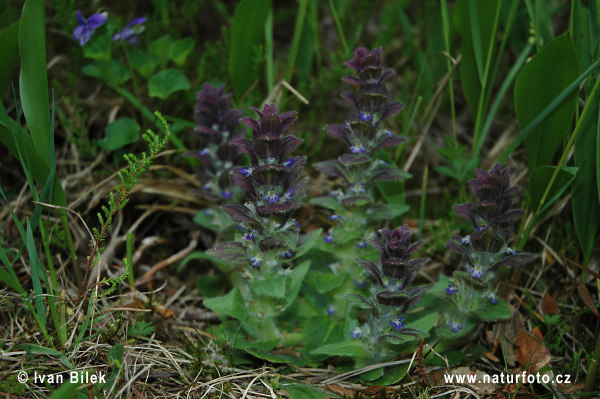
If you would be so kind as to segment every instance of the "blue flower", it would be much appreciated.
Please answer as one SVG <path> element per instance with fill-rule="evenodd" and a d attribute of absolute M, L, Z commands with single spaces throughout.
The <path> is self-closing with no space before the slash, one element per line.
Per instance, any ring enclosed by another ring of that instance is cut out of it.
<path fill-rule="evenodd" d="M 356 154 L 368 151 L 367 150 L 363 145 L 361 142 L 350 147 L 351 152 L 355 154 Z"/>
<path fill-rule="evenodd" d="M 463 328 L 463 324 L 459 322 L 459 321 L 455 319 L 456 320 L 451 321 L 447 323 L 450 327 L 451 331 L 456 332 L 460 331 L 458 330 L 462 328 Z"/>
<path fill-rule="evenodd" d="M 480 265 L 476 265 L 469 270 L 471 276 L 477 279 L 479 279 L 483 276 L 484 272 L 482 266 Z"/>
<path fill-rule="evenodd" d="M 325 236 L 323 240 L 327 243 L 331 243 L 333 239 L 333 238 L 329 231 L 327 231 Z"/>
<path fill-rule="evenodd" d="M 244 229 L 244 226 L 240 223 L 238 223 L 236 227 L 236 230 L 241 231 L 245 230 Z"/>
<path fill-rule="evenodd" d="M 358 115 L 359 119 L 365 121 L 372 121 L 373 119 L 373 115 L 366 113 L 360 112 Z"/>
<path fill-rule="evenodd" d="M 482 221 L 483 222 L 480 222 L 478 226 L 475 226 L 475 230 L 479 232 L 485 231 L 487 228 L 488 227 L 486 223 Z"/>
<path fill-rule="evenodd" d="M 280 255 L 282 258 L 290 258 L 294 255 L 290 252 L 289 248 L 288 250 L 281 252 Z"/>
<path fill-rule="evenodd" d="M 496 294 L 497 293 L 493 292 L 489 294 L 489 298 L 491 299 L 491 303 L 494 305 L 496 305 L 498 301 L 497 296 L 496 298 Z"/>
<path fill-rule="evenodd" d="M 273 191 L 268 191 L 266 195 L 263 198 L 263 200 L 268 200 L 268 204 L 271 204 L 279 202 L 280 196 L 278 195 Z"/>
<path fill-rule="evenodd" d="M 301 224 L 295 220 L 294 219 L 294 223 L 297 227 L 301 228 Z"/>
<path fill-rule="evenodd" d="M 336 307 L 332 305 L 331 306 L 330 304 L 326 310 L 327 314 L 331 316 L 335 313 L 336 309 Z"/>
<path fill-rule="evenodd" d="M 207 210 L 206 208 L 203 212 L 203 213 L 205 216 L 209 216 L 212 215 L 212 210 L 207 208 Z"/>
<path fill-rule="evenodd" d="M 206 156 L 210 155 L 211 152 L 210 151 L 208 148 L 205 148 L 199 152 L 199 155 L 202 156 Z"/>
<path fill-rule="evenodd" d="M 144 23 L 148 20 L 144 17 L 135 18 L 118 33 L 113 36 L 113 41 L 120 40 L 125 40 L 133 44 L 137 43 L 138 39 L 138 35 L 145 30 Z"/>
<path fill-rule="evenodd" d="M 248 232 L 245 237 L 246 240 L 249 241 L 253 239 L 254 238 L 254 234 L 252 232 Z"/>
<path fill-rule="evenodd" d="M 284 195 L 284 199 L 287 200 L 291 200 L 295 192 L 296 191 L 292 188 L 290 188 Z"/>
<path fill-rule="evenodd" d="M 360 248 L 364 248 L 368 245 L 367 244 L 363 239 L 361 242 L 360 240 L 357 244 L 358 247 Z"/>
<path fill-rule="evenodd" d="M 383 131 L 383 133 L 387 135 L 389 138 L 390 136 L 390 138 L 394 136 L 393 133 L 386 129 L 386 130 Z"/>
<path fill-rule="evenodd" d="M 363 185 L 361 184 L 355 184 L 350 188 L 350 192 L 351 191 L 356 193 L 365 192 L 365 189 Z"/>
<path fill-rule="evenodd" d="M 506 250 L 506 254 L 509 255 L 516 255 L 517 253 L 517 252 L 508 247 Z"/>
<path fill-rule="evenodd" d="M 351 333 L 351 337 L 354 338 L 361 338 L 362 336 L 362 329 L 360 327 L 356 327 Z"/>
<path fill-rule="evenodd" d="M 461 243 L 462 245 L 466 245 L 471 243 L 470 239 L 470 235 L 466 235 L 465 237 L 461 238 L 460 244 Z"/>
<path fill-rule="evenodd" d="M 247 177 L 250 177 L 252 174 L 253 169 L 251 168 L 247 168 L 243 167 L 239 169 L 239 173 Z"/>
<path fill-rule="evenodd" d="M 77 17 L 78 26 L 74 29 L 73 34 L 73 38 L 79 41 L 81 47 L 90 40 L 95 30 L 106 23 L 107 19 L 107 13 L 99 13 L 91 15 L 87 21 L 78 9 L 76 19 Z"/>
<path fill-rule="evenodd" d="M 458 288 L 455 287 L 451 284 L 449 284 L 447 288 L 445 290 L 448 295 L 452 295 L 454 293 L 458 292 Z"/>
<path fill-rule="evenodd" d="M 295 164 L 295 160 L 294 158 L 290 158 L 290 159 L 284 162 L 283 165 L 286 167 L 290 167 L 294 165 Z"/>
<path fill-rule="evenodd" d="M 354 279 L 353 281 L 356 286 L 361 289 L 365 287 L 366 285 L 366 281 L 364 279 L 358 280 Z"/>
<path fill-rule="evenodd" d="M 261 253 L 256 254 L 258 255 L 253 256 L 250 260 L 252 261 L 252 265 L 255 266 L 260 266 L 263 261 L 263 254 Z"/>
<path fill-rule="evenodd" d="M 331 220 L 341 220 L 343 216 L 335 214 L 334 215 L 330 215 L 328 218 Z"/>
<path fill-rule="evenodd" d="M 221 195 L 226 199 L 231 199 L 233 196 L 233 191 L 222 190 Z"/>
<path fill-rule="evenodd" d="M 400 330 L 405 327 L 405 324 L 403 323 L 404 317 L 402 316 L 397 316 L 388 323 L 396 329 L 396 330 Z"/>

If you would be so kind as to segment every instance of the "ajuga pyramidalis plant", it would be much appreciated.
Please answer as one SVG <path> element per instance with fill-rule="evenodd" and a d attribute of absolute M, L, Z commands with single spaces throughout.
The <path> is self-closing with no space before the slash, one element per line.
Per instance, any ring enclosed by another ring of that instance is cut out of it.
<path fill-rule="evenodd" d="M 305 156 L 295 157 L 290 154 L 303 141 L 295 136 L 285 134 L 296 119 L 296 112 L 280 113 L 276 104 L 264 106 L 262 111 L 252 108 L 259 118 L 245 117 L 240 121 L 252 129 L 252 139 L 241 137 L 231 140 L 229 144 L 238 152 L 248 155 L 250 166 L 235 168 L 231 174 L 231 183 L 243 190 L 246 198 L 242 205 L 223 205 L 222 207 L 237 224 L 239 240 L 222 244 L 210 252 L 215 256 L 236 264 L 240 273 L 236 288 L 243 299 L 243 307 L 248 318 L 243 322 L 249 332 L 259 338 L 269 339 L 281 336 L 275 321 L 278 315 L 289 306 L 296 296 L 308 267 L 308 263 L 294 267 L 293 257 L 299 255 L 298 250 L 304 241 L 300 234 L 300 226 L 291 215 L 303 202 L 307 178 L 299 178 L 306 160 Z M 219 303 L 207 301 L 207 306 L 219 308 Z"/>
<path fill-rule="evenodd" d="M 448 249 L 461 255 L 464 261 L 465 271 L 455 271 L 445 292 L 445 296 L 454 304 L 453 309 L 446 313 L 443 329 L 446 335 L 455 336 L 464 334 L 470 331 L 478 320 L 496 320 L 509 317 L 510 313 L 507 305 L 495 292 L 499 269 L 504 266 L 512 267 L 524 265 L 534 259 L 532 254 L 511 249 L 509 245 L 512 231 L 523 215 L 521 210 L 512 209 L 513 198 L 519 188 L 510 184 L 510 171 L 498 164 L 489 172 L 482 170 L 476 170 L 476 178 L 469 181 L 470 188 L 477 199 L 473 202 L 455 206 L 456 213 L 471 223 L 473 229 L 471 233 L 463 237 L 454 237 L 445 245 Z"/>
<path fill-rule="evenodd" d="M 364 346 L 365 352 L 369 354 L 368 362 L 379 362 L 387 360 L 395 355 L 393 345 L 405 341 L 406 336 L 419 335 L 419 330 L 405 326 L 405 313 L 420 300 L 430 286 L 414 286 L 413 283 L 419 271 L 428 259 L 410 259 L 422 244 L 422 240 L 413 243 L 410 230 L 406 224 L 393 230 L 384 229 L 379 231 L 381 237 L 370 240 L 381 256 L 376 262 L 357 260 L 367 273 L 372 283 L 368 297 L 357 294 L 351 294 L 366 313 L 366 319 L 364 323 L 352 331 L 351 336 Z"/>
<path fill-rule="evenodd" d="M 204 83 L 202 90 L 197 92 L 197 103 L 194 110 L 196 124 L 194 131 L 197 135 L 200 149 L 186 153 L 186 155 L 198 158 L 200 162 L 197 172 L 202 187 L 194 191 L 213 204 L 232 203 L 239 195 L 239 191 L 231 186 L 229 174 L 233 167 L 240 164 L 242 158 L 240 153 L 229 146 L 229 141 L 238 138 L 243 134 L 243 130 L 239 128 L 239 121 L 242 114 L 241 110 L 232 108 L 230 94 L 225 92 L 225 86 L 215 87 L 208 83 Z M 196 220 L 209 229 L 216 230 L 222 232 L 231 224 L 228 217 L 225 217 L 214 205 L 201 211 Z"/>
<path fill-rule="evenodd" d="M 367 242 L 382 221 L 391 220 L 407 210 L 406 204 L 375 204 L 375 182 L 401 180 L 409 175 L 390 163 L 381 158 L 380 150 L 398 145 L 407 139 L 394 134 L 383 126 L 385 120 L 397 114 L 404 107 L 401 102 L 390 100 L 386 86 L 386 80 L 394 75 L 394 70 L 381 67 L 381 47 L 370 51 L 364 48 L 357 48 L 352 59 L 345 63 L 356 75 L 343 78 L 345 82 L 353 86 L 352 90 L 344 91 L 341 96 L 352 105 L 352 111 L 345 123 L 329 125 L 325 128 L 329 135 L 342 141 L 347 147 L 347 152 L 336 159 L 318 163 L 315 168 L 324 173 L 342 180 L 342 185 L 324 197 L 313 199 L 313 203 L 327 208 L 333 212 L 328 217 L 336 224 L 325 234 L 323 249 L 333 254 L 337 261 L 331 265 L 332 273 L 342 276 L 346 275 L 360 287 L 365 283 L 363 270 L 355 265 L 354 259 L 363 258 L 370 252 L 372 257 L 377 255 L 368 249 Z M 340 305 L 334 303 L 334 308 Z M 338 314 L 343 318 L 345 314 Z"/>

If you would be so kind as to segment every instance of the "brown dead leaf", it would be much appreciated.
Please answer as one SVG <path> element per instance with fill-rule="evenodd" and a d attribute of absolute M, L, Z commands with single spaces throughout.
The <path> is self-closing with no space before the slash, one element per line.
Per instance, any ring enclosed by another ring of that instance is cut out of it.
<path fill-rule="evenodd" d="M 535 326 L 532 331 L 533 334 L 541 341 L 545 340 L 544 339 L 544 337 L 539 327 Z"/>
<path fill-rule="evenodd" d="M 544 296 L 542 304 L 542 311 L 544 315 L 547 314 L 560 314 L 557 303 L 553 297 L 548 293 L 547 292 Z"/>
<path fill-rule="evenodd" d="M 596 307 L 587 287 L 585 284 L 579 283 L 577 286 L 577 290 L 581 298 L 587 307 L 594 313 L 597 318 L 600 318 L 600 314 Z"/>
<path fill-rule="evenodd" d="M 491 377 L 486 373 L 480 370 L 472 370 L 468 367 L 460 367 L 451 371 L 451 374 L 457 376 L 467 376 L 472 375 L 476 376 L 476 383 L 464 383 L 474 390 L 479 393 L 487 394 L 491 394 L 495 392 L 496 384 L 490 383 L 492 382 L 485 383 L 484 380 L 491 381 Z"/>
<path fill-rule="evenodd" d="M 346 397 L 352 399 L 356 396 L 357 396 L 358 392 L 354 390 L 346 388 L 336 385 L 324 385 L 323 388 L 330 391 L 334 392 L 344 397 Z"/>
<path fill-rule="evenodd" d="M 533 334 L 523 329 L 522 329 L 517 336 L 515 340 L 516 350 L 516 360 L 522 367 L 526 368 L 528 373 L 536 373 L 541 368 L 549 364 L 552 358 L 552 356 L 542 340 L 541 340 Z"/>

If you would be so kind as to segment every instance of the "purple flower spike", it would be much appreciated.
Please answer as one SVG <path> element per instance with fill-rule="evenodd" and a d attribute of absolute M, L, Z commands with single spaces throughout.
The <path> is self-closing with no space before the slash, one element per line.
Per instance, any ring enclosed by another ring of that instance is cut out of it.
<path fill-rule="evenodd" d="M 330 232 L 327 232 L 323 240 L 327 243 L 331 243 L 333 239 L 332 234 L 331 236 Z"/>
<path fill-rule="evenodd" d="M 397 316 L 388 323 L 396 329 L 396 330 L 400 330 L 405 327 L 405 324 L 403 323 L 404 317 L 400 316 L 399 317 Z"/>
<path fill-rule="evenodd" d="M 138 39 L 138 35 L 142 33 L 145 29 L 144 22 L 146 24 L 147 18 L 143 17 L 135 18 L 118 33 L 113 36 L 113 41 L 121 40 L 125 40 L 132 44 L 137 43 Z"/>
<path fill-rule="evenodd" d="M 366 113 L 360 112 L 358 116 L 360 120 L 367 121 L 372 121 L 373 119 L 373 115 Z"/>
<path fill-rule="evenodd" d="M 457 292 L 458 292 L 458 288 L 455 287 L 451 284 L 449 284 L 445 291 L 449 295 L 451 295 Z"/>
<path fill-rule="evenodd" d="M 90 40 L 95 30 L 106 23 L 107 19 L 107 13 L 99 13 L 91 15 L 87 20 L 82 16 L 80 9 L 77 12 L 77 18 L 78 26 L 74 29 L 73 34 L 73 38 L 79 41 L 81 47 Z"/>
<path fill-rule="evenodd" d="M 362 329 L 360 327 L 356 327 L 351 333 L 351 337 L 354 338 L 361 338 L 362 336 Z"/>
<path fill-rule="evenodd" d="M 447 323 L 450 327 L 450 330 L 454 332 L 458 332 L 462 327 L 463 329 L 463 324 L 461 323 L 457 320 L 454 320 Z"/>

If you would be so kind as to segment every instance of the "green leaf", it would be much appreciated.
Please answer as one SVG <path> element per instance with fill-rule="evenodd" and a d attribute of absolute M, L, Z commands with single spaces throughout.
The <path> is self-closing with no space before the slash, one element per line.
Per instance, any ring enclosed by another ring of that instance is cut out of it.
<path fill-rule="evenodd" d="M 291 279 L 291 283 L 288 289 L 286 298 L 285 303 L 285 308 L 288 308 L 293 302 L 295 300 L 302 285 L 302 283 L 310 267 L 310 261 L 306 261 L 295 267 L 295 268 L 290 275 Z"/>
<path fill-rule="evenodd" d="M 143 77 L 147 79 L 151 76 L 158 65 L 160 60 L 157 56 L 146 52 L 136 47 L 132 46 L 128 49 L 132 67 L 138 71 Z"/>
<path fill-rule="evenodd" d="M 331 291 L 337 288 L 345 281 L 346 275 L 335 275 L 331 273 L 325 272 L 312 272 L 306 277 L 306 282 L 316 288 L 319 293 L 323 294 Z"/>
<path fill-rule="evenodd" d="M 194 251 L 185 257 L 181 262 L 177 269 L 179 273 L 186 266 L 189 261 L 196 259 L 203 259 L 208 260 L 212 262 L 218 266 L 222 271 L 227 272 L 232 271 L 233 267 L 230 262 L 226 262 L 207 253 L 203 251 Z"/>
<path fill-rule="evenodd" d="M 19 48 L 21 60 L 20 81 L 20 94 L 23 113 L 37 153 L 45 164 L 49 166 L 51 162 L 51 151 L 55 151 L 51 145 L 51 137 L 50 108 L 48 91 L 45 38 L 45 2 L 41 0 L 29 0 L 24 3 L 19 30 Z"/>
<path fill-rule="evenodd" d="M 409 205 L 401 203 L 395 203 L 391 204 L 380 204 L 372 207 L 367 210 L 367 215 L 368 215 L 375 220 L 391 220 L 405 213 L 410 209 Z"/>
<path fill-rule="evenodd" d="M 170 48 L 169 57 L 177 65 L 182 67 L 185 63 L 186 59 L 191 52 L 195 44 L 194 40 L 190 37 L 186 37 L 186 38 L 173 42 Z"/>
<path fill-rule="evenodd" d="M 115 365 L 118 367 L 120 367 L 124 352 L 124 344 L 120 342 L 114 345 L 110 350 L 108 354 L 108 359 L 109 365 Z"/>
<path fill-rule="evenodd" d="M 399 366 L 388 367 L 383 370 L 383 375 L 378 379 L 371 381 L 375 385 L 379 385 L 383 386 L 396 384 L 400 381 L 406 376 L 408 369 L 408 365 L 397 365 Z"/>
<path fill-rule="evenodd" d="M 396 206 L 406 205 L 404 185 L 402 181 L 375 181 L 375 184 L 381 194 L 389 205 Z"/>
<path fill-rule="evenodd" d="M 149 81 L 149 95 L 152 97 L 157 97 L 163 99 L 163 100 L 173 93 L 180 90 L 186 90 L 190 89 L 190 84 L 186 76 L 180 71 L 176 69 L 167 69 L 159 72 L 151 77 Z"/>
<path fill-rule="evenodd" d="M 529 187 L 531 199 L 530 204 L 530 209 L 536 211 L 536 217 L 545 212 L 552 204 L 558 200 L 574 180 L 579 169 L 575 167 L 562 167 L 559 171 L 556 178 L 551 187 L 544 204 L 539 208 L 541 199 L 554 172 L 557 167 L 551 166 L 540 166 L 533 170 L 531 174 Z"/>
<path fill-rule="evenodd" d="M 23 350 L 27 352 L 32 356 L 37 355 L 43 355 L 57 358 L 61 363 L 69 369 L 73 370 L 74 368 L 73 364 L 70 361 L 65 355 L 65 354 L 59 351 L 54 349 L 48 348 L 33 344 L 18 344 L 12 349 L 17 350 Z"/>
<path fill-rule="evenodd" d="M 0 59 L 3 60 L 0 64 L 0 93 L 5 93 L 19 58 L 18 47 L 19 21 L 16 21 L 1 31 L 0 32 Z"/>
<path fill-rule="evenodd" d="M 134 119 L 127 117 L 125 118 L 121 118 L 114 121 L 105 128 L 105 137 L 98 141 L 98 145 L 102 148 L 113 151 L 135 142 L 140 138 L 140 127 Z"/>
<path fill-rule="evenodd" d="M 147 322 L 143 320 L 139 320 L 141 321 L 137 321 L 128 331 L 128 334 L 135 337 L 135 336 L 140 337 L 144 337 L 148 336 L 154 332 L 155 328 L 150 322 Z"/>
<path fill-rule="evenodd" d="M 481 306 L 477 310 L 477 314 L 482 320 L 487 321 L 492 321 L 505 320 L 511 318 L 511 313 L 510 309 L 508 305 L 502 298 L 498 298 L 498 301 L 495 305 L 490 302 L 492 301 L 485 300 Z"/>
<path fill-rule="evenodd" d="M 286 284 L 288 280 L 288 276 L 281 276 L 273 278 L 264 280 L 255 281 L 249 284 L 251 291 L 256 294 L 261 295 L 267 296 L 279 299 L 283 299 L 286 295 Z"/>
<path fill-rule="evenodd" d="M 70 399 L 79 396 L 79 394 L 84 393 L 87 397 L 87 388 L 80 382 L 72 383 L 69 379 L 64 383 L 55 391 L 54 391 L 50 397 L 50 399 Z M 79 377 L 77 380 L 78 381 L 82 380 Z"/>
<path fill-rule="evenodd" d="M 204 305 L 212 310 L 220 316 L 226 315 L 234 318 L 243 323 L 256 324 L 256 321 L 252 319 L 252 317 L 238 288 L 234 288 L 229 293 L 224 296 L 207 299 L 204 300 Z"/>
<path fill-rule="evenodd" d="M 341 356 L 360 357 L 364 357 L 369 356 L 368 352 L 358 338 L 353 340 L 348 340 L 325 345 L 311 351 L 311 354 L 323 354 L 331 356 Z"/>
<path fill-rule="evenodd" d="M 342 208 L 339 200 L 331 197 L 317 197 L 319 198 L 314 198 L 309 200 L 309 204 L 321 206 L 325 208 L 333 210 L 339 213 L 342 211 Z"/>
<path fill-rule="evenodd" d="M 326 391 L 322 389 L 307 385 L 304 384 L 295 383 L 291 384 L 286 384 L 282 386 L 282 390 L 286 392 L 290 399 L 320 399 L 339 398 L 339 395 L 331 392 Z"/>
<path fill-rule="evenodd" d="M 204 275 L 198 279 L 196 285 L 201 295 L 206 298 L 212 298 L 217 296 L 222 295 L 225 290 L 226 285 L 223 276 L 220 274 L 216 275 Z"/>
<path fill-rule="evenodd" d="M 235 11 L 231 28 L 231 37 L 229 57 L 229 72 L 237 99 L 243 96 L 257 77 L 256 75 L 257 69 L 252 67 L 255 63 L 254 59 L 256 48 L 264 42 L 264 27 L 271 5 L 271 0 L 242 0 L 237 6 Z"/>
<path fill-rule="evenodd" d="M 150 53 L 158 57 L 161 65 L 165 65 L 169 59 L 170 53 L 170 49 L 173 41 L 172 41 L 171 35 L 167 34 L 150 43 L 149 48 Z"/>
<path fill-rule="evenodd" d="M 600 157 L 596 151 L 600 148 L 600 117 L 599 113 L 600 105 L 599 93 L 596 93 L 593 104 L 589 104 L 590 110 L 583 124 L 574 144 L 574 164 L 579 167 L 579 173 L 573 184 L 572 212 L 576 231 L 583 254 L 583 265 L 587 267 L 591 258 L 596 237 L 600 228 L 599 179 L 597 173 L 600 174 L 600 162 L 596 164 Z"/>
<path fill-rule="evenodd" d="M 110 61 L 111 59 L 112 36 L 110 30 L 104 27 L 100 29 L 95 31 L 92 37 L 83 47 L 83 51 L 85 56 L 89 58 L 93 59 L 97 61 Z"/>
<path fill-rule="evenodd" d="M 131 78 L 130 72 L 124 64 L 116 60 L 111 60 L 110 62 L 102 61 L 97 61 L 87 65 L 82 68 L 82 74 L 113 84 L 119 85 L 125 82 Z"/>
<path fill-rule="evenodd" d="M 520 128 L 524 129 L 579 75 L 579 68 L 576 51 L 571 37 L 567 33 L 555 39 L 523 67 L 516 80 L 514 92 L 515 100 L 515 109 Z M 525 140 L 525 144 L 530 172 L 538 166 L 551 164 L 555 153 L 570 130 L 577 99 L 577 92 L 573 92 L 553 113 L 548 115 L 543 122 L 538 125 Z M 552 68 L 547 67 L 552 64 Z"/>
<path fill-rule="evenodd" d="M 299 241 L 299 246 L 296 250 L 295 257 L 297 258 L 307 253 L 319 240 L 322 232 L 321 228 L 313 231 L 301 237 Z"/>

